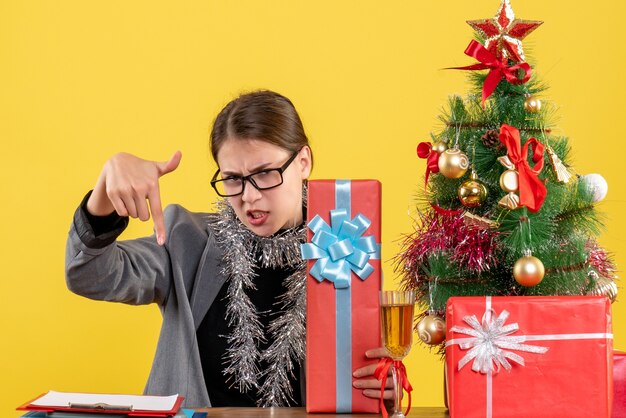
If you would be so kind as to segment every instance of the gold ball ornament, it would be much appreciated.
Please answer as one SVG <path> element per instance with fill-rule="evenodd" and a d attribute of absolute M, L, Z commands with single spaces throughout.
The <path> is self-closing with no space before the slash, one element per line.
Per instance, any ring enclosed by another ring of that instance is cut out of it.
<path fill-rule="evenodd" d="M 443 142 L 432 143 L 431 150 L 434 152 L 441 154 L 447 150 L 447 144 L 444 142 Z"/>
<path fill-rule="evenodd" d="M 501 188 L 505 191 L 509 193 L 514 193 L 518 191 L 519 185 L 519 176 L 516 170 L 506 170 L 501 174 L 499 182 Z"/>
<path fill-rule="evenodd" d="M 417 332 L 420 339 L 425 343 L 429 345 L 437 345 L 445 340 L 446 332 L 446 325 L 445 320 L 438 316 L 429 314 L 420 321 L 417 326 Z"/>
<path fill-rule="evenodd" d="M 541 282 L 545 274 L 545 269 L 543 263 L 538 258 L 528 255 L 517 260 L 513 269 L 513 275 L 517 283 L 525 287 L 530 287 L 535 286 Z"/>
<path fill-rule="evenodd" d="M 487 188 L 478 178 L 477 174 L 473 171 L 470 177 L 470 179 L 462 183 L 458 190 L 458 195 L 461 202 L 464 206 L 472 208 L 480 206 L 485 200 L 487 196 Z"/>
<path fill-rule="evenodd" d="M 609 298 L 612 304 L 616 301 L 618 290 L 616 283 L 612 280 L 608 278 L 604 277 L 600 277 L 596 279 L 596 287 L 589 292 L 588 291 L 588 295 L 597 296 L 605 296 Z"/>
<path fill-rule="evenodd" d="M 456 179 L 462 177 L 466 172 L 469 166 L 469 160 L 465 154 L 458 149 L 446 149 L 440 156 L 438 160 L 438 166 L 441 174 L 442 174 L 447 178 Z"/>
<path fill-rule="evenodd" d="M 542 104 L 540 100 L 537 98 L 533 96 L 528 96 L 525 101 L 524 104 L 524 108 L 527 112 L 532 113 L 538 113 L 541 109 Z"/>

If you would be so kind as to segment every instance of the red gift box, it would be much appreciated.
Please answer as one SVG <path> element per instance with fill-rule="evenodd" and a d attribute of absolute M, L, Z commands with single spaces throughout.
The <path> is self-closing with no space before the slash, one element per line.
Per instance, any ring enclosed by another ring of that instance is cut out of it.
<path fill-rule="evenodd" d="M 613 394 L 613 361 L 610 301 L 604 297 L 566 297 L 453 297 L 448 300 L 446 319 L 447 326 L 446 359 L 450 414 L 452 418 L 519 417 L 548 418 L 561 417 L 576 418 L 581 417 L 610 418 Z"/>
<path fill-rule="evenodd" d="M 614 355 L 613 378 L 614 376 L 614 397 L 612 418 L 626 418 L 626 352 L 616 351 L 615 350 Z"/>
<path fill-rule="evenodd" d="M 365 357 L 365 350 L 381 346 L 379 303 L 379 292 L 381 288 L 380 242 L 381 238 L 381 184 L 376 180 L 315 180 L 308 183 L 308 243 L 303 245 L 303 256 L 307 260 L 307 313 L 306 412 L 352 413 L 357 412 L 379 413 L 379 400 L 365 397 L 360 390 L 353 388 L 352 371 L 373 362 Z"/>

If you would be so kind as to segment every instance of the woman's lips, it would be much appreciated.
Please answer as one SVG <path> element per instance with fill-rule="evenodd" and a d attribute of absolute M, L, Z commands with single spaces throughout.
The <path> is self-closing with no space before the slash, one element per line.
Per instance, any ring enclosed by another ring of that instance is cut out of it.
<path fill-rule="evenodd" d="M 246 212 L 248 221 L 251 225 L 255 226 L 259 226 L 265 223 L 268 217 L 269 213 L 264 211 L 255 210 L 253 211 L 248 211 Z"/>

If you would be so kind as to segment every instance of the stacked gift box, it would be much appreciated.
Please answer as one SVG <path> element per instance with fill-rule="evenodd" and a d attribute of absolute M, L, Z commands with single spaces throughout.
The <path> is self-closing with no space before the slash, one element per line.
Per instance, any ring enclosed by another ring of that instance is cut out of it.
<path fill-rule="evenodd" d="M 618 351 L 614 351 L 613 363 L 614 371 L 613 375 L 614 381 L 614 394 L 612 418 L 626 418 L 626 352 Z"/>

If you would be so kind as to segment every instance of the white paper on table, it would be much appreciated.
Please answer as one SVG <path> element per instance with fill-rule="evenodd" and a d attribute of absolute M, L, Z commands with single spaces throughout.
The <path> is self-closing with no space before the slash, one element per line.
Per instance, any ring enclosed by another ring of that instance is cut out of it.
<path fill-rule="evenodd" d="M 62 407 L 67 407 L 71 404 L 97 404 L 101 403 L 114 406 L 132 406 L 132 410 L 161 411 L 169 411 L 173 409 L 179 395 L 163 396 L 125 395 L 115 394 L 103 394 L 73 393 L 50 391 L 47 394 L 32 402 L 31 405 L 39 406 Z"/>

